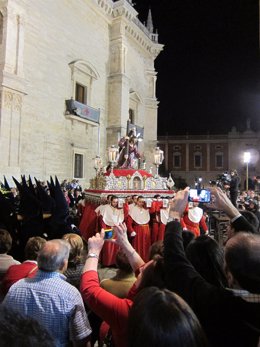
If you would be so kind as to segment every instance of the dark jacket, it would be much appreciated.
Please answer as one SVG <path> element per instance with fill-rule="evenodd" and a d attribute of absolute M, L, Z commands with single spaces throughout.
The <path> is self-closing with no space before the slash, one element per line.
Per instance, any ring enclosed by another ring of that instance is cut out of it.
<path fill-rule="evenodd" d="M 230 193 L 234 192 L 238 192 L 239 188 L 240 180 L 239 176 L 233 176 L 231 177 L 230 186 Z"/>
<path fill-rule="evenodd" d="M 211 345 L 215 347 L 256 347 L 260 334 L 260 303 L 250 303 L 239 297 L 236 297 L 230 290 L 218 288 L 210 284 L 199 275 L 187 259 L 184 252 L 182 236 L 182 229 L 180 223 L 174 221 L 167 224 L 164 245 L 164 255 L 166 278 L 167 288 L 179 294 L 192 308 L 199 319 Z M 240 217 L 235 223 L 241 223 L 242 230 L 247 230 L 244 226 L 248 224 L 244 217 Z"/>

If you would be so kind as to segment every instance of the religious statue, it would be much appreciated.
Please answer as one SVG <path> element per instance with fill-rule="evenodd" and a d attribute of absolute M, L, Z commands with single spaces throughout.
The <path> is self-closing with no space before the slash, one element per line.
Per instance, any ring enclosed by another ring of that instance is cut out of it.
<path fill-rule="evenodd" d="M 136 132 L 135 128 L 134 128 L 129 131 L 128 135 L 120 139 L 118 144 L 119 146 L 119 153 L 118 166 L 119 168 L 130 169 L 137 169 L 138 167 L 138 159 L 140 158 L 140 154 L 138 151 L 138 137 L 136 136 Z"/>

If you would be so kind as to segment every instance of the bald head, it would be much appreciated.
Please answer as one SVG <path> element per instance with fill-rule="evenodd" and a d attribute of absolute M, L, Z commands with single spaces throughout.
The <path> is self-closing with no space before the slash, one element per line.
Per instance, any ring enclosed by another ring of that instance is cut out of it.
<path fill-rule="evenodd" d="M 227 242 L 225 249 L 225 260 L 228 271 L 232 274 L 234 278 L 238 283 L 240 287 L 252 293 L 260 293 L 260 235 L 243 232 L 239 232 Z"/>
<path fill-rule="evenodd" d="M 46 243 L 40 251 L 39 251 L 37 259 L 39 269 L 45 271 L 51 272 L 61 270 L 64 266 L 64 264 L 68 261 L 70 249 L 70 246 L 68 242 L 63 240 L 57 239 L 58 240 L 53 240 L 46 242 Z"/>

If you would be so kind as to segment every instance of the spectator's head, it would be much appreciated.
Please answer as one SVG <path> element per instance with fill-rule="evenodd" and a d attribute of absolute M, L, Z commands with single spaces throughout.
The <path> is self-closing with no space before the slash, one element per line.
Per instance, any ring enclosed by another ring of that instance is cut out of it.
<path fill-rule="evenodd" d="M 256 195 L 254 190 L 250 190 L 249 189 L 248 194 L 251 200 L 252 198 L 252 200 L 255 199 L 255 195 Z"/>
<path fill-rule="evenodd" d="M 77 263 L 81 262 L 84 248 L 84 244 L 82 238 L 78 235 L 74 233 L 68 233 L 64 235 L 63 235 L 62 239 L 66 241 L 70 244 L 70 251 L 69 258 L 69 262 Z"/>
<path fill-rule="evenodd" d="M 250 224 L 252 225 L 255 230 L 258 230 L 259 228 L 259 221 L 257 217 L 256 216 L 253 211 L 249 210 L 244 210 L 240 211 L 241 215 L 245 217 Z"/>
<path fill-rule="evenodd" d="M 25 254 L 25 259 L 30 260 L 36 260 L 38 255 L 38 253 L 41 249 L 46 243 L 46 240 L 42 238 L 37 236 L 38 237 L 32 237 L 27 241 L 24 252 Z"/>
<path fill-rule="evenodd" d="M 149 250 L 149 260 L 151 260 L 157 255 L 159 255 L 163 257 L 164 248 L 164 244 L 163 241 L 159 240 L 161 241 L 154 242 L 151 246 Z"/>
<path fill-rule="evenodd" d="M 182 232 L 183 244 L 185 251 L 187 247 L 192 240 L 194 240 L 195 236 L 195 235 L 192 231 L 188 230 L 183 230 Z"/>
<path fill-rule="evenodd" d="M 21 315 L 19 312 L 12 310 L 9 306 L 8 308 L 1 304 L 0 309 L 0 346 L 17 347 L 54 347 L 55 344 L 53 339 L 48 332 L 38 321 L 26 316 Z"/>
<path fill-rule="evenodd" d="M 257 218 L 253 213 L 249 211 L 239 210 L 240 214 L 244 216 L 250 224 L 251 226 L 249 230 L 245 230 L 247 231 L 251 231 L 249 232 L 256 233 L 257 231 L 259 226 L 259 222 Z M 228 239 L 232 237 L 235 233 L 241 231 L 245 231 L 239 229 L 239 225 L 236 225 L 236 223 L 230 223 L 230 224 L 227 231 Z"/>
<path fill-rule="evenodd" d="M 227 287 L 227 282 L 224 271 L 224 257 L 223 250 L 216 241 L 211 238 L 207 236 L 200 236 L 190 242 L 186 249 L 186 255 L 194 267 L 201 276 L 210 283 L 219 287 Z"/>
<path fill-rule="evenodd" d="M 161 256 L 157 255 L 158 256 L 154 256 L 153 260 L 151 260 L 140 268 L 140 273 L 137 278 L 136 285 L 138 289 L 138 291 L 144 288 L 152 286 L 155 286 L 159 288 L 164 288 L 165 286 L 164 265 L 163 259 Z"/>
<path fill-rule="evenodd" d="M 70 246 L 68 242 L 60 239 L 56 239 L 47 242 L 39 252 L 37 259 L 38 264 L 38 268 L 43 271 L 50 272 L 60 271 L 61 272 L 65 271 L 67 267 L 70 249 Z"/>
<path fill-rule="evenodd" d="M 8 253 L 11 249 L 12 245 L 12 240 L 11 236 L 8 231 L 4 229 L 0 229 L 0 254 L 4 254 Z"/>
<path fill-rule="evenodd" d="M 257 201 L 253 199 L 249 199 L 249 200 L 245 202 L 245 207 L 247 211 L 255 212 L 258 211 L 258 201 Z"/>
<path fill-rule="evenodd" d="M 192 310 L 185 301 L 176 294 L 166 289 L 159 289 L 155 287 L 144 288 L 135 298 L 134 303 L 129 313 L 128 326 L 128 347 L 140 347 L 144 346 L 155 347 L 207 347 L 207 342 L 199 322 Z"/>
<path fill-rule="evenodd" d="M 127 257 L 124 252 L 120 251 L 118 251 L 116 255 L 116 264 L 117 268 L 124 272 L 128 274 L 131 274 L 133 271 L 131 266 L 129 262 Z"/>
<path fill-rule="evenodd" d="M 260 267 L 260 235 L 242 232 L 239 232 L 227 242 L 225 249 L 225 269 L 227 276 L 228 283 L 231 288 L 241 288 L 247 290 L 252 293 L 260 294 L 260 275 L 259 271 Z"/>

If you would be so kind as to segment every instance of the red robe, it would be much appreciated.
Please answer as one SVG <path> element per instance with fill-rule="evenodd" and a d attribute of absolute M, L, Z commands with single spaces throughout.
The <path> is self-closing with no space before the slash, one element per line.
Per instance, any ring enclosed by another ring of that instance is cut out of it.
<path fill-rule="evenodd" d="M 149 251 L 151 244 L 151 236 L 149 224 L 149 219 L 146 224 L 140 224 L 136 221 L 133 219 L 132 210 L 131 210 L 129 216 L 128 214 L 127 223 L 127 229 L 129 234 L 133 233 L 131 232 L 136 232 L 136 236 L 133 239 L 132 244 L 134 248 L 146 263 L 149 259 Z"/>
<path fill-rule="evenodd" d="M 190 220 L 189 215 L 188 216 L 189 212 L 188 206 L 184 213 L 183 218 L 181 218 L 181 224 L 182 228 L 186 228 L 187 230 L 191 231 L 195 234 L 195 238 L 196 237 L 200 236 L 200 227 L 202 227 L 205 232 L 209 231 L 205 221 L 205 218 L 202 212 L 201 218 L 198 222 L 194 222 Z"/>
<path fill-rule="evenodd" d="M 82 238 L 87 241 L 89 237 L 91 237 L 95 235 L 95 234 L 98 230 L 97 219 L 97 215 L 95 211 L 97 207 L 97 205 L 92 203 L 86 203 L 81 221 L 80 222 L 79 227 L 81 234 Z"/>
<path fill-rule="evenodd" d="M 123 222 L 124 218 L 122 211 L 116 208 L 114 208 L 109 205 L 108 204 L 105 208 L 100 211 L 101 215 L 100 218 L 101 228 L 104 229 L 109 229 L 120 222 Z M 119 249 L 119 245 L 118 247 L 114 242 L 109 241 L 105 241 L 105 242 L 102 249 L 101 256 L 101 262 L 103 266 L 108 266 L 115 265 L 116 255 Z M 119 211 L 122 212 L 114 215 L 116 216 L 113 216 L 113 210 L 115 211 Z M 105 210 L 109 210 L 109 214 L 107 215 Z"/>
<path fill-rule="evenodd" d="M 161 200 L 154 200 L 149 210 L 151 217 L 151 243 L 157 242 L 160 238 L 159 237 L 159 232 L 161 223 L 160 216 L 160 209 L 161 209 L 163 205 L 163 201 Z"/>

